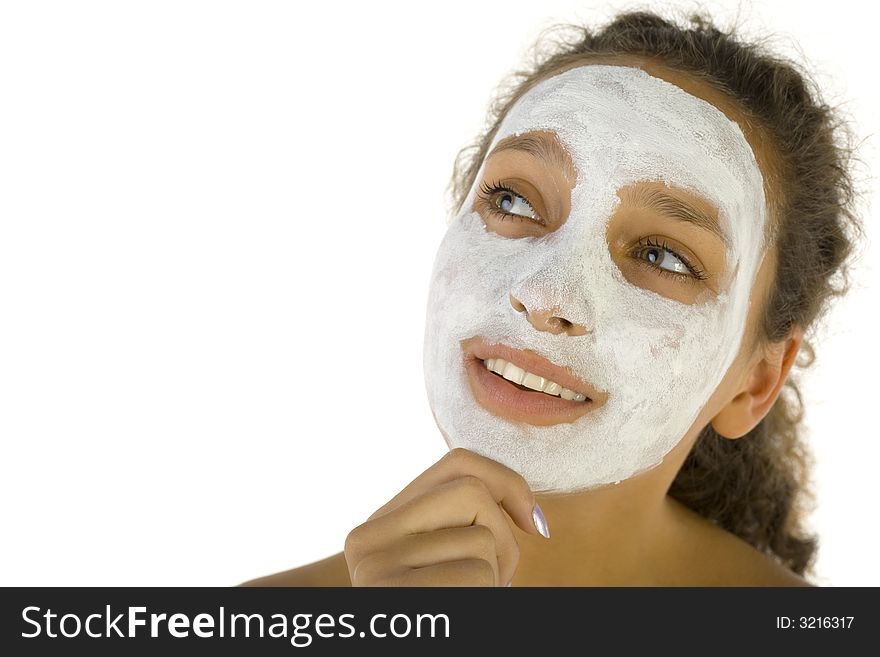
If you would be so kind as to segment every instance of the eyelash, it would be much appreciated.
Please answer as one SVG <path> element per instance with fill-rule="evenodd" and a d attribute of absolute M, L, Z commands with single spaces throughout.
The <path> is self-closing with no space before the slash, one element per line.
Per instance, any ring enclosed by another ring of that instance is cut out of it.
<path fill-rule="evenodd" d="M 637 253 L 649 246 L 663 249 L 681 261 L 692 275 L 684 274 L 667 270 L 636 256 L 635 259 L 639 265 L 661 275 L 689 283 L 695 284 L 708 278 L 704 270 L 692 263 L 689 259 L 670 248 L 664 239 L 660 243 L 652 241 L 649 237 L 640 237 L 637 241 L 640 248 L 631 253 Z M 520 197 L 538 216 L 533 204 L 525 196 L 517 192 L 508 185 L 499 181 L 495 181 L 489 184 L 483 182 L 480 187 L 480 192 L 479 196 L 489 211 L 502 221 L 515 219 L 531 221 L 544 225 L 543 221 L 503 211 L 493 202 L 492 197 L 499 193 L 507 193 Z"/>
<path fill-rule="evenodd" d="M 647 247 L 653 247 L 662 249 L 668 252 L 683 263 L 692 275 L 669 271 L 640 258 L 636 255 L 635 258 L 638 264 L 656 272 L 663 276 L 667 276 L 695 284 L 708 278 L 704 270 L 689 261 L 690 260 L 669 247 L 665 240 L 658 243 L 653 241 L 648 237 L 641 237 L 637 240 L 639 247 L 630 254 L 637 254 Z"/>
<path fill-rule="evenodd" d="M 488 210 L 497 217 L 501 221 L 516 219 L 529 221 L 542 225 L 546 225 L 533 205 L 526 196 L 516 191 L 506 184 L 498 181 L 488 184 L 483 182 L 480 187 L 480 194 L 478 195 L 485 204 Z M 522 199 L 532 210 L 536 217 L 535 219 L 525 216 L 506 212 L 502 210 L 493 202 L 492 197 L 501 192 L 516 196 Z"/>

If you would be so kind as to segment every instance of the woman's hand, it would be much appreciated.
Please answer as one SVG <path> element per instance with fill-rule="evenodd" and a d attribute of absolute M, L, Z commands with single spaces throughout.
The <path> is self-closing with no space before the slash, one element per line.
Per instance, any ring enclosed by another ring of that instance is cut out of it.
<path fill-rule="evenodd" d="M 540 535 L 535 523 L 546 525 L 539 507 L 533 519 L 534 495 L 522 476 L 498 462 L 462 448 L 455 448 L 426 470 L 346 537 L 344 551 L 352 586 L 505 586 L 511 581 L 518 563 L 519 549 L 502 507 L 517 526 L 529 533 Z"/>

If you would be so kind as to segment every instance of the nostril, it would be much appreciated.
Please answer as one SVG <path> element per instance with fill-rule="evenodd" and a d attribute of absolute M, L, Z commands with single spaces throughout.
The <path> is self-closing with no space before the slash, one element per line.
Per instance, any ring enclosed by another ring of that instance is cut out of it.
<path fill-rule="evenodd" d="M 511 305 L 516 311 L 521 312 L 526 312 L 526 307 L 522 303 L 511 294 L 510 293 L 509 298 Z"/>
<path fill-rule="evenodd" d="M 525 314 L 528 321 L 536 328 L 543 331 L 547 331 L 555 334 L 566 333 L 572 336 L 578 336 L 587 334 L 586 328 L 552 313 L 560 312 L 559 308 L 555 308 L 551 310 L 537 310 L 531 311 L 521 302 L 509 292 L 509 301 L 513 309 L 518 312 Z"/>

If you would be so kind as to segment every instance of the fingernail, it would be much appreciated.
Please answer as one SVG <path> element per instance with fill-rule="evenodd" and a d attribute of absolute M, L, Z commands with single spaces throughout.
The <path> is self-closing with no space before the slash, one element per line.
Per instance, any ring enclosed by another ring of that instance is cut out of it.
<path fill-rule="evenodd" d="M 546 519 L 539 505 L 536 503 L 533 508 L 532 515 L 535 526 L 539 533 L 546 538 L 550 539 L 550 534 Z"/>
<path fill-rule="evenodd" d="M 512 580 L 510 581 L 506 584 L 506 587 L 511 587 L 512 585 Z"/>

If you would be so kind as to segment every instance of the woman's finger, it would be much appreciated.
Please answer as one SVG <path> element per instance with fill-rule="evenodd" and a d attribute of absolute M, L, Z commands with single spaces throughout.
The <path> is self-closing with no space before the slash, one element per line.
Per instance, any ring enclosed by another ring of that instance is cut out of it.
<path fill-rule="evenodd" d="M 483 481 L 472 475 L 464 476 L 442 483 L 409 500 L 380 516 L 367 521 L 350 532 L 347 538 L 345 553 L 357 564 L 360 556 L 373 552 L 393 550 L 393 546 L 402 539 L 414 535 L 432 533 L 437 530 L 483 524 L 493 534 L 498 562 L 498 576 L 506 581 L 512 577 L 519 560 L 519 547 L 503 512 L 491 492 Z"/>
<path fill-rule="evenodd" d="M 484 525 L 473 525 L 465 527 L 455 527 L 406 536 L 396 544 L 390 556 L 399 566 L 398 571 L 423 568 L 439 563 L 459 561 L 470 559 L 481 559 L 492 565 L 496 584 L 500 585 L 503 576 L 499 573 L 499 549 L 494 533 Z"/>
<path fill-rule="evenodd" d="M 437 564 L 403 572 L 394 579 L 393 586 L 408 586 L 412 587 L 427 586 L 460 586 L 464 587 L 479 586 L 493 587 L 497 585 L 491 564 L 484 560 L 478 559 L 468 559 Z"/>
<path fill-rule="evenodd" d="M 503 507 L 517 526 L 529 533 L 536 535 L 542 534 L 536 527 L 533 515 L 536 500 L 533 493 L 524 478 L 518 473 L 496 461 L 462 448 L 455 448 L 411 482 L 400 493 L 370 516 L 369 520 L 376 519 L 410 500 L 439 485 L 466 475 L 473 476 L 483 481 L 495 501 Z"/>

